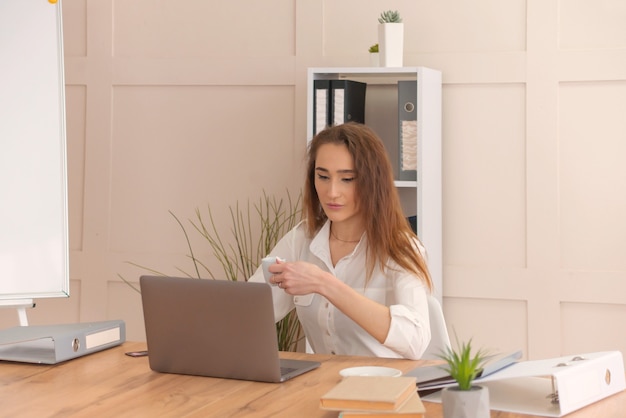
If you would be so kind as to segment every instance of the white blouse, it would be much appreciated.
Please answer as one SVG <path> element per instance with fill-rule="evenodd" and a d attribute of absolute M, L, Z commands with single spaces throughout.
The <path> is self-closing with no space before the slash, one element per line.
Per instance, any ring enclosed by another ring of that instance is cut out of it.
<path fill-rule="evenodd" d="M 314 264 L 333 275 L 366 297 L 391 308 L 391 326 L 385 342 L 381 344 L 373 337 L 319 294 L 314 294 L 291 296 L 276 286 L 272 288 L 276 322 L 280 320 L 295 307 L 309 344 L 315 353 L 371 356 L 396 358 L 419 359 L 428 345 L 431 337 L 427 301 L 427 288 L 420 278 L 391 262 L 392 269 L 383 273 L 377 264 L 367 285 L 365 288 L 367 239 L 364 235 L 351 254 L 343 258 L 334 267 L 331 260 L 329 245 L 330 222 L 326 223 L 312 240 L 306 237 L 306 225 L 304 220 L 284 236 L 277 244 L 269 255 L 278 256 L 289 261 L 304 261 Z M 260 267 L 248 281 L 261 282 L 265 281 Z"/>

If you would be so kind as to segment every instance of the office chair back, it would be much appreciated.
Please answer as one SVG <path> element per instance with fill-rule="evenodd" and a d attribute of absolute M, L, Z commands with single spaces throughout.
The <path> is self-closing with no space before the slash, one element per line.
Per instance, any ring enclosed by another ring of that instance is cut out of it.
<path fill-rule="evenodd" d="M 428 295 L 429 320 L 431 331 L 431 340 L 429 345 L 421 358 L 424 359 L 440 359 L 440 355 L 446 351 L 446 348 L 450 348 L 450 341 L 441 305 L 433 295 Z"/>

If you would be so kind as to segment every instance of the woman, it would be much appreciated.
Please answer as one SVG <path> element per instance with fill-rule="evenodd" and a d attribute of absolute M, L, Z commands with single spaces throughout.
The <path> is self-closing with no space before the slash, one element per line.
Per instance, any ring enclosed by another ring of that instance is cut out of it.
<path fill-rule="evenodd" d="M 286 260 L 270 266 L 270 283 L 277 285 L 273 290 L 276 320 L 280 320 L 295 306 L 308 341 L 315 353 L 324 353 L 419 359 L 429 343 L 430 336 L 427 295 L 432 286 L 422 247 L 403 214 L 393 179 L 391 165 L 381 139 L 366 125 L 349 123 L 327 128 L 314 137 L 309 145 L 304 200 L 304 220 L 282 238 L 270 254 Z M 250 281 L 264 281 L 263 274 L 259 268 Z"/>

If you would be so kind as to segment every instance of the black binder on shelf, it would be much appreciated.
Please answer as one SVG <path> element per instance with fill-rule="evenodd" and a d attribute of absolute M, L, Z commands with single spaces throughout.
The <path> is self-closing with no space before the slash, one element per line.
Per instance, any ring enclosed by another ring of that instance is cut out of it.
<path fill-rule="evenodd" d="M 417 126 L 417 80 L 400 80 L 398 83 L 398 145 L 399 152 L 398 175 L 398 180 L 415 181 L 417 177 L 417 151 L 418 147 Z"/>
<path fill-rule="evenodd" d="M 315 135 L 325 128 L 330 124 L 331 120 L 330 111 L 331 113 L 330 80 L 325 80 L 322 79 L 318 80 L 314 80 L 313 109 L 314 113 L 313 118 L 313 135 Z"/>
<path fill-rule="evenodd" d="M 409 216 L 408 215 L 407 220 L 412 230 L 417 234 L 417 215 L 412 215 L 414 216 Z"/>
<path fill-rule="evenodd" d="M 331 102 L 331 114 L 330 125 L 339 125 L 348 122 L 352 122 L 365 123 L 365 111 L 366 83 L 349 80 L 330 80 Z"/>

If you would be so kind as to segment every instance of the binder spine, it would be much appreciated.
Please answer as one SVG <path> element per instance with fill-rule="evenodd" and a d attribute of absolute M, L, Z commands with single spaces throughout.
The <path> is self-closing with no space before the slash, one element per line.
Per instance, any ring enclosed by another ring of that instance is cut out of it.
<path fill-rule="evenodd" d="M 399 167 L 398 180 L 415 181 L 417 177 L 418 151 L 417 90 L 417 80 L 400 80 L 398 83 L 398 131 L 399 153 Z"/>
<path fill-rule="evenodd" d="M 125 324 L 122 320 L 116 323 L 107 326 L 104 322 L 100 326 L 96 325 L 90 329 L 90 324 L 83 330 L 76 330 L 54 337 L 54 355 L 56 362 L 61 362 L 89 354 L 119 345 L 125 341 Z"/>
<path fill-rule="evenodd" d="M 620 352 L 613 352 L 594 358 L 588 358 L 584 355 L 575 357 L 571 362 L 558 363 L 559 371 L 553 375 L 553 387 L 557 390 L 553 394 L 553 402 L 559 404 L 562 416 L 625 389 L 625 379 L 623 359 Z"/>
<path fill-rule="evenodd" d="M 314 85 L 313 108 L 314 112 L 313 119 L 313 135 L 316 135 L 330 124 L 330 80 L 314 80 Z"/>
<path fill-rule="evenodd" d="M 366 90 L 367 84 L 351 80 L 330 80 L 331 99 L 331 116 L 330 125 L 338 125 L 349 122 L 365 123 L 365 106 Z"/>
<path fill-rule="evenodd" d="M 346 116 L 346 112 L 345 89 L 343 88 L 333 87 L 332 91 L 332 95 L 333 99 L 332 104 L 333 111 L 332 112 L 332 125 L 339 125 L 345 123 Z"/>

